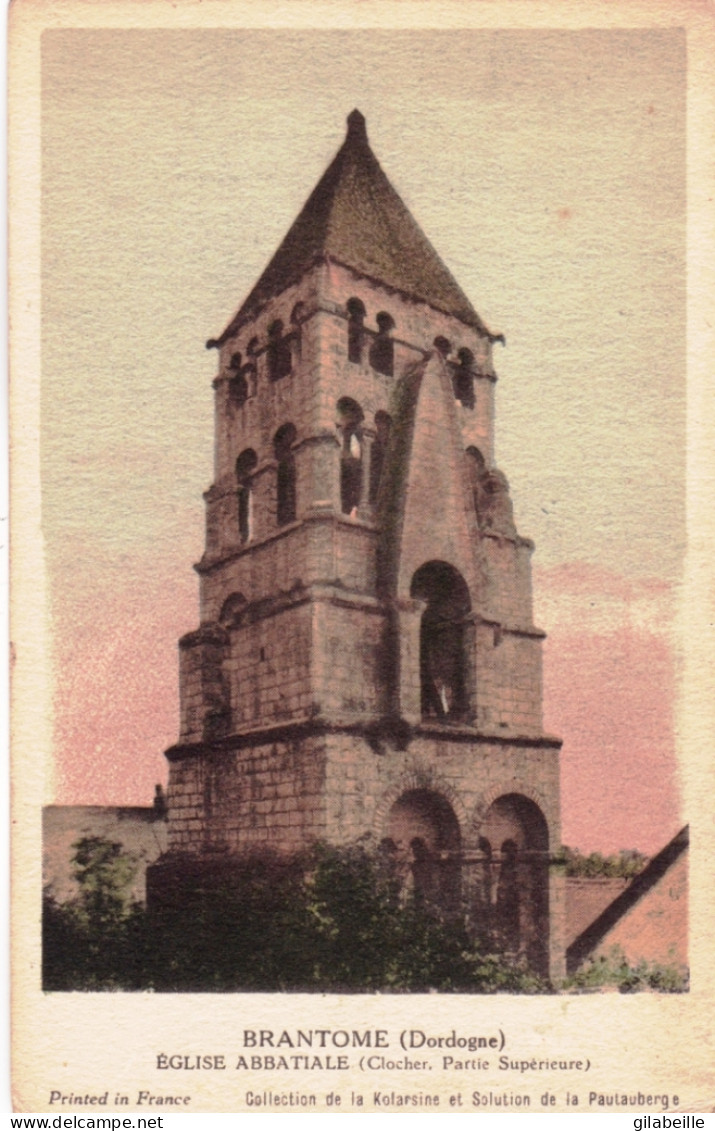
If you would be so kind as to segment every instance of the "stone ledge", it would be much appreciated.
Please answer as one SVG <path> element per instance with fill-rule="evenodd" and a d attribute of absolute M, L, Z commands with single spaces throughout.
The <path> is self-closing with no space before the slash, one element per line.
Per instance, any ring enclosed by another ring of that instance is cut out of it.
<path fill-rule="evenodd" d="M 197 757 L 228 754 L 241 748 L 336 734 L 346 734 L 363 738 L 376 753 L 384 753 L 383 743 L 387 740 L 401 749 L 406 749 L 414 738 L 427 737 L 443 741 L 450 740 L 464 744 L 497 744 L 544 749 L 561 750 L 562 739 L 546 734 L 528 734 L 502 729 L 494 731 L 458 723 L 423 722 L 412 726 L 402 719 L 374 718 L 353 720 L 337 717 L 305 716 L 299 719 L 260 728 L 247 730 L 210 742 L 177 743 L 165 752 L 169 762 L 174 763 Z"/>

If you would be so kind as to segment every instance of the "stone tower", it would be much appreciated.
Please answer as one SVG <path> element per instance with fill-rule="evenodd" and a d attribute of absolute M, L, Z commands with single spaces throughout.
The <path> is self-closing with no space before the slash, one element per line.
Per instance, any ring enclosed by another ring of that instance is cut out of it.
<path fill-rule="evenodd" d="M 364 117 L 351 112 L 346 139 L 252 291 L 220 337 L 206 344 L 219 350 L 215 392 L 215 480 L 206 494 L 206 548 L 197 568 L 201 585 L 200 626 L 180 641 L 181 728 L 179 742 L 169 750 L 169 853 L 164 867 L 187 876 L 260 845 L 291 853 L 319 840 L 340 844 L 371 833 L 433 901 L 444 906 L 466 897 L 473 921 L 486 925 L 505 950 L 526 955 L 540 971 L 561 972 L 558 889 L 549 876 L 549 853 L 559 846 L 559 741 L 542 734 L 541 633 L 532 623 L 529 543 L 515 528 L 506 477 L 493 465 L 494 376 L 491 335 L 390 184 L 369 147 Z"/>

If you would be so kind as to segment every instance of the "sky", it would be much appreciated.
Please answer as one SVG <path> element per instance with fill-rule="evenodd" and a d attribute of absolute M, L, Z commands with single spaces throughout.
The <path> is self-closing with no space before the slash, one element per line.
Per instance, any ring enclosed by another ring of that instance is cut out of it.
<path fill-rule="evenodd" d="M 497 374 L 496 456 L 510 483 L 519 531 L 534 539 L 535 622 L 545 629 L 545 726 L 562 737 L 562 840 L 583 850 L 659 849 L 681 826 L 676 718 L 681 661 L 674 627 L 685 543 L 685 44 L 679 29 L 536 31 L 74 30 L 46 30 L 42 43 L 42 519 L 53 648 L 55 774 L 47 799 L 64 803 L 147 804 L 167 773 L 163 752 L 178 736 L 178 637 L 198 625 L 197 579 L 191 567 L 203 552 L 203 492 L 212 481 L 214 352 L 205 350 L 242 302 L 343 139 L 346 116 L 355 105 L 365 114 L 372 147 L 392 183 L 487 325 L 507 338 L 494 348 Z"/>

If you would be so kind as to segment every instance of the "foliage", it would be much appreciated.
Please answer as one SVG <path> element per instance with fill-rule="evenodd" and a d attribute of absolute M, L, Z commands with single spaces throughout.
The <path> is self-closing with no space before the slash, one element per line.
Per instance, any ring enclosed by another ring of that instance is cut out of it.
<path fill-rule="evenodd" d="M 642 871 L 648 863 L 649 858 L 636 850 L 622 850 L 618 853 L 606 856 L 594 851 L 587 856 L 567 846 L 562 846 L 555 858 L 554 863 L 563 867 L 567 876 L 591 878 L 622 878 L 631 879 Z"/>
<path fill-rule="evenodd" d="M 234 863 L 228 876 L 223 869 L 178 891 L 178 903 L 145 914 L 148 939 L 146 975 L 147 985 L 161 991 L 271 991 L 295 988 L 308 980 L 309 960 L 306 938 L 306 911 L 301 895 L 303 874 L 297 862 L 266 853 L 252 855 Z"/>
<path fill-rule="evenodd" d="M 631 966 L 620 948 L 613 948 L 607 956 L 603 955 L 591 959 L 570 978 L 564 983 L 564 990 L 589 991 L 614 988 L 623 994 L 647 990 L 670 993 L 678 993 L 687 992 L 689 988 L 688 973 L 686 969 L 642 961 Z"/>
<path fill-rule="evenodd" d="M 462 916 L 447 917 L 405 895 L 389 861 L 365 843 L 341 849 L 318 846 L 307 856 L 290 860 L 264 852 L 236 861 L 227 877 L 225 864 L 199 882 L 189 883 L 176 904 L 146 911 L 127 898 L 134 863 L 122 855 L 120 846 L 93 837 L 75 845 L 74 866 L 81 892 L 77 899 L 61 906 L 46 896 L 44 920 L 44 986 L 46 990 L 93 989 L 153 989 L 159 991 L 345 991 L 544 992 L 548 987 L 527 968 L 483 951 L 467 930 Z"/>
<path fill-rule="evenodd" d="M 536 992 L 546 990 L 544 983 L 526 969 L 499 956 L 484 954 L 470 935 L 461 916 L 447 917 L 420 903 L 414 895 L 404 898 L 390 861 L 378 852 L 370 851 L 369 842 L 338 849 L 320 846 L 314 852 L 305 886 L 314 960 L 312 978 L 317 988 L 365 990 L 468 992 Z"/>
<path fill-rule="evenodd" d="M 120 844 L 98 837 L 85 837 L 74 843 L 73 868 L 80 893 L 66 903 L 58 904 L 49 891 L 45 893 L 43 901 L 43 984 L 45 989 L 109 989 L 136 988 L 141 982 L 141 964 L 144 909 L 130 898 L 130 890 L 137 868 L 135 859 L 124 852 Z"/>

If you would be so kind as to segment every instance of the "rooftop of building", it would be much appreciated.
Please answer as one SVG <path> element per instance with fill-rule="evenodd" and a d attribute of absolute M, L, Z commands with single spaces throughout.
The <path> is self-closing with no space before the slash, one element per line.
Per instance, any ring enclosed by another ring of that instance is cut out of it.
<path fill-rule="evenodd" d="M 491 334 L 386 177 L 369 144 L 365 119 L 357 108 L 348 115 L 346 138 L 251 292 L 219 339 L 209 340 L 207 347 L 222 345 L 245 322 L 256 315 L 268 301 L 294 283 L 319 261 L 339 263 L 363 276 L 459 319 L 487 337 Z"/>

